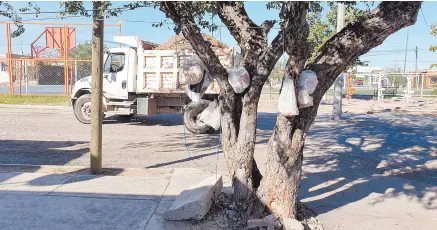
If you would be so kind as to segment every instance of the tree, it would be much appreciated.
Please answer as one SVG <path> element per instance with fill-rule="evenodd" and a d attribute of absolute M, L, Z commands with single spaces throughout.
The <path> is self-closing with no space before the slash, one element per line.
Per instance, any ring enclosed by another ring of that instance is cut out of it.
<path fill-rule="evenodd" d="M 330 38 L 336 34 L 337 17 L 337 13 L 338 5 L 336 2 L 328 2 L 328 10 L 324 18 L 322 14 L 323 13 L 322 8 L 317 8 L 311 12 L 307 13 L 307 18 L 309 26 L 309 34 L 308 39 L 311 55 L 308 61 L 313 61 L 316 56 L 318 51 Z M 365 16 L 370 14 L 370 10 L 363 10 L 358 8 L 355 2 L 346 2 L 345 23 L 346 25 L 355 21 L 360 17 Z M 360 64 L 364 64 L 357 58 L 351 65 Z M 368 3 L 366 7 L 371 7 Z"/>
<path fill-rule="evenodd" d="M 283 218 L 296 218 L 297 196 L 302 168 L 303 150 L 307 133 L 316 116 L 318 107 L 323 96 L 333 83 L 337 76 L 359 57 L 380 44 L 391 34 L 403 28 L 414 24 L 421 6 L 421 2 L 382 2 L 372 11 L 359 17 L 354 21 L 346 25 L 339 33 L 333 34 L 325 33 L 330 39 L 323 39 L 313 58 L 311 59 L 312 44 L 309 36 L 311 20 L 306 17 L 313 12 L 321 12 L 321 5 L 316 2 L 272 2 L 266 7 L 279 9 L 279 22 L 280 30 L 271 43 L 268 43 L 268 34 L 277 21 L 267 20 L 260 25 L 256 24 L 247 14 L 243 2 L 151 2 L 137 2 L 124 5 L 129 9 L 147 6 L 158 7 L 170 19 L 175 23 L 175 32 L 182 33 L 192 46 L 210 73 L 217 81 L 220 87 L 219 101 L 222 129 L 222 146 L 234 190 L 234 200 L 249 213 L 257 217 L 265 208 Z M 253 157 L 255 147 L 257 108 L 261 91 L 271 72 L 284 51 L 289 57 L 283 74 L 297 83 L 301 70 L 308 69 L 317 72 L 319 82 L 315 91 L 312 95 L 314 99 L 314 106 L 299 110 L 299 116 L 288 117 L 278 114 L 275 127 L 268 144 L 267 172 L 262 176 Z M 204 20 L 206 14 L 218 15 L 220 19 L 240 46 L 242 55 L 241 65 L 249 72 L 251 85 L 241 94 L 235 93 L 227 80 L 227 72 L 212 49 L 211 44 L 202 37 L 200 28 L 215 29 L 213 25 Z M 67 2 L 75 6 L 66 13 L 86 12 L 80 2 Z M 117 15 L 116 9 L 106 14 Z"/>
<path fill-rule="evenodd" d="M 161 2 L 160 10 L 177 25 L 178 30 L 187 38 L 211 74 L 220 85 L 219 106 L 221 114 L 222 134 L 222 145 L 234 189 L 234 199 L 240 202 L 249 211 L 259 211 L 264 207 L 283 218 L 295 218 L 297 199 L 303 156 L 304 142 L 310 126 L 314 120 L 322 97 L 337 77 L 348 65 L 359 57 L 380 44 L 391 34 L 415 23 L 421 2 L 383 2 L 367 15 L 363 15 L 326 41 L 319 49 L 315 57 L 310 61 L 309 26 L 305 16 L 314 3 L 298 2 L 278 2 L 280 10 L 279 16 L 281 29 L 269 45 L 267 35 L 275 22 L 267 20 L 260 25 L 255 24 L 247 14 L 242 2 L 201 3 L 195 2 Z M 276 124 L 269 142 L 267 169 L 265 175 L 260 174 L 253 156 L 255 144 L 257 106 L 262 88 L 274 66 L 282 54 L 283 44 L 289 57 L 284 73 L 297 83 L 300 73 L 304 68 L 317 72 L 319 83 L 313 95 L 314 99 L 314 106 L 300 110 L 298 116 L 288 117 L 278 114 Z M 248 71 L 251 78 L 251 85 L 241 94 L 235 94 L 227 80 L 227 70 L 221 65 L 209 42 L 202 39 L 198 22 L 207 11 L 217 14 L 241 47 L 242 55 L 241 65 Z"/>
<path fill-rule="evenodd" d="M 434 36 L 437 36 L 437 24 L 433 24 L 435 25 L 431 25 L 431 30 L 430 34 Z M 430 51 L 435 52 L 437 51 L 437 46 L 430 46 L 429 49 Z M 435 64 L 431 64 L 429 68 L 437 67 L 437 63 Z"/>

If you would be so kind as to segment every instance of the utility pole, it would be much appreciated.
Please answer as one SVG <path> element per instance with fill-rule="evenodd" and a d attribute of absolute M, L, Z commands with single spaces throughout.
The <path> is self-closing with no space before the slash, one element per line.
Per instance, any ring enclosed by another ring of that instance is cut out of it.
<path fill-rule="evenodd" d="M 342 96 L 343 82 L 345 74 L 343 71 L 337 78 L 334 84 L 334 99 L 332 115 L 332 119 L 335 120 L 339 120 L 341 119 L 342 111 Z M 343 29 L 345 22 L 345 7 L 344 3 L 339 3 L 338 5 L 337 20 L 337 33 Z"/>
<path fill-rule="evenodd" d="M 420 80 L 418 76 L 420 76 L 416 73 L 418 73 L 418 47 L 416 46 L 415 52 L 416 56 L 415 63 L 415 71 L 416 75 L 415 73 L 416 78 L 415 76 L 416 82 L 416 88 L 420 88 L 419 87 Z"/>
<path fill-rule="evenodd" d="M 104 24 L 104 20 L 102 10 L 102 6 L 105 2 L 93 1 L 93 19 L 92 42 L 92 88 L 91 92 L 92 96 L 91 101 L 91 132 L 90 155 L 90 162 L 91 172 L 95 174 L 102 172 L 102 122 L 103 118 L 102 113 L 103 83 L 103 58 Z"/>
<path fill-rule="evenodd" d="M 418 47 L 416 46 L 415 52 L 416 56 L 415 65 L 415 71 L 417 74 L 418 68 Z"/>
<path fill-rule="evenodd" d="M 408 42 L 409 34 L 409 30 L 407 30 L 407 35 L 406 44 L 405 51 L 404 64 L 403 71 L 405 74 L 406 70 L 406 64 L 407 54 Z"/>

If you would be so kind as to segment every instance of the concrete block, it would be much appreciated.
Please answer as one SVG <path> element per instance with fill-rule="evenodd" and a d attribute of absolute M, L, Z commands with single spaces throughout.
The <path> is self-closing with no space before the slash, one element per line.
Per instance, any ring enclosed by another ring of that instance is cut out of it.
<path fill-rule="evenodd" d="M 297 220 L 296 219 L 286 218 L 287 219 L 283 219 L 283 226 L 285 230 L 304 230 L 304 226 Z"/>
<path fill-rule="evenodd" d="M 166 211 L 164 215 L 164 219 L 169 220 L 183 220 L 192 219 L 201 220 L 208 212 L 212 206 L 214 200 L 221 191 L 223 186 L 222 178 L 221 175 L 215 176 L 215 175 L 205 179 L 198 184 L 194 186 L 189 189 L 183 191 L 176 199 L 173 203 L 171 207 Z"/>

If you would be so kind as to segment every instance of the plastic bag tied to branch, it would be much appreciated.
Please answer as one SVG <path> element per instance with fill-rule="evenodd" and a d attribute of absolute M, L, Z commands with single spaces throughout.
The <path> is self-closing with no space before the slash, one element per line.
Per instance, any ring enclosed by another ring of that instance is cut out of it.
<path fill-rule="evenodd" d="M 201 99 L 204 94 L 211 83 L 212 79 L 212 76 L 211 76 L 206 72 L 205 71 L 205 75 L 199 83 L 190 85 L 187 85 L 186 93 L 187 95 L 192 101 L 197 102 Z"/>
<path fill-rule="evenodd" d="M 215 99 L 214 101 L 210 103 L 206 109 L 199 115 L 199 120 L 204 123 L 217 130 L 220 128 L 220 113 L 217 101 Z"/>
<path fill-rule="evenodd" d="M 281 92 L 279 97 L 278 104 L 278 112 L 283 115 L 287 117 L 290 117 L 295 116 L 299 114 L 299 111 L 297 107 L 297 103 L 295 89 L 294 81 L 290 78 L 287 75 L 284 80 Z"/>
<path fill-rule="evenodd" d="M 318 82 L 316 73 L 314 71 L 308 70 L 303 70 L 299 77 L 298 86 L 298 98 L 299 108 L 304 108 L 308 107 L 313 106 L 313 97 L 310 96 L 315 90 Z"/>
<path fill-rule="evenodd" d="M 243 93 L 246 88 L 250 85 L 250 78 L 249 74 L 246 70 L 245 68 L 241 67 L 229 70 L 228 71 L 228 81 L 232 87 L 235 93 Z"/>
<path fill-rule="evenodd" d="M 180 82 L 183 84 L 193 85 L 201 82 L 205 74 L 206 70 L 206 68 L 198 56 L 195 55 L 185 60 L 181 68 L 180 69 Z"/>

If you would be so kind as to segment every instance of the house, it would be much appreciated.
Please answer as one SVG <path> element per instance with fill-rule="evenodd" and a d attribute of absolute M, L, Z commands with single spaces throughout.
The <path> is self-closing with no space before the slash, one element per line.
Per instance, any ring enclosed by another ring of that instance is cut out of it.
<path fill-rule="evenodd" d="M 0 53 L 0 84 L 9 83 L 10 79 L 9 78 L 7 60 L 7 54 L 3 53 Z M 27 59 L 31 57 L 24 55 L 12 54 L 12 59 L 16 59 L 13 61 L 13 65 L 16 66 L 20 65 L 19 64 L 16 60 L 17 59 Z M 13 80 L 15 81 L 16 76 L 15 75 Z M 18 67 L 13 67 L 16 69 Z"/>
<path fill-rule="evenodd" d="M 428 88 L 437 87 L 437 70 L 428 70 L 425 76 L 425 88 Z"/>

